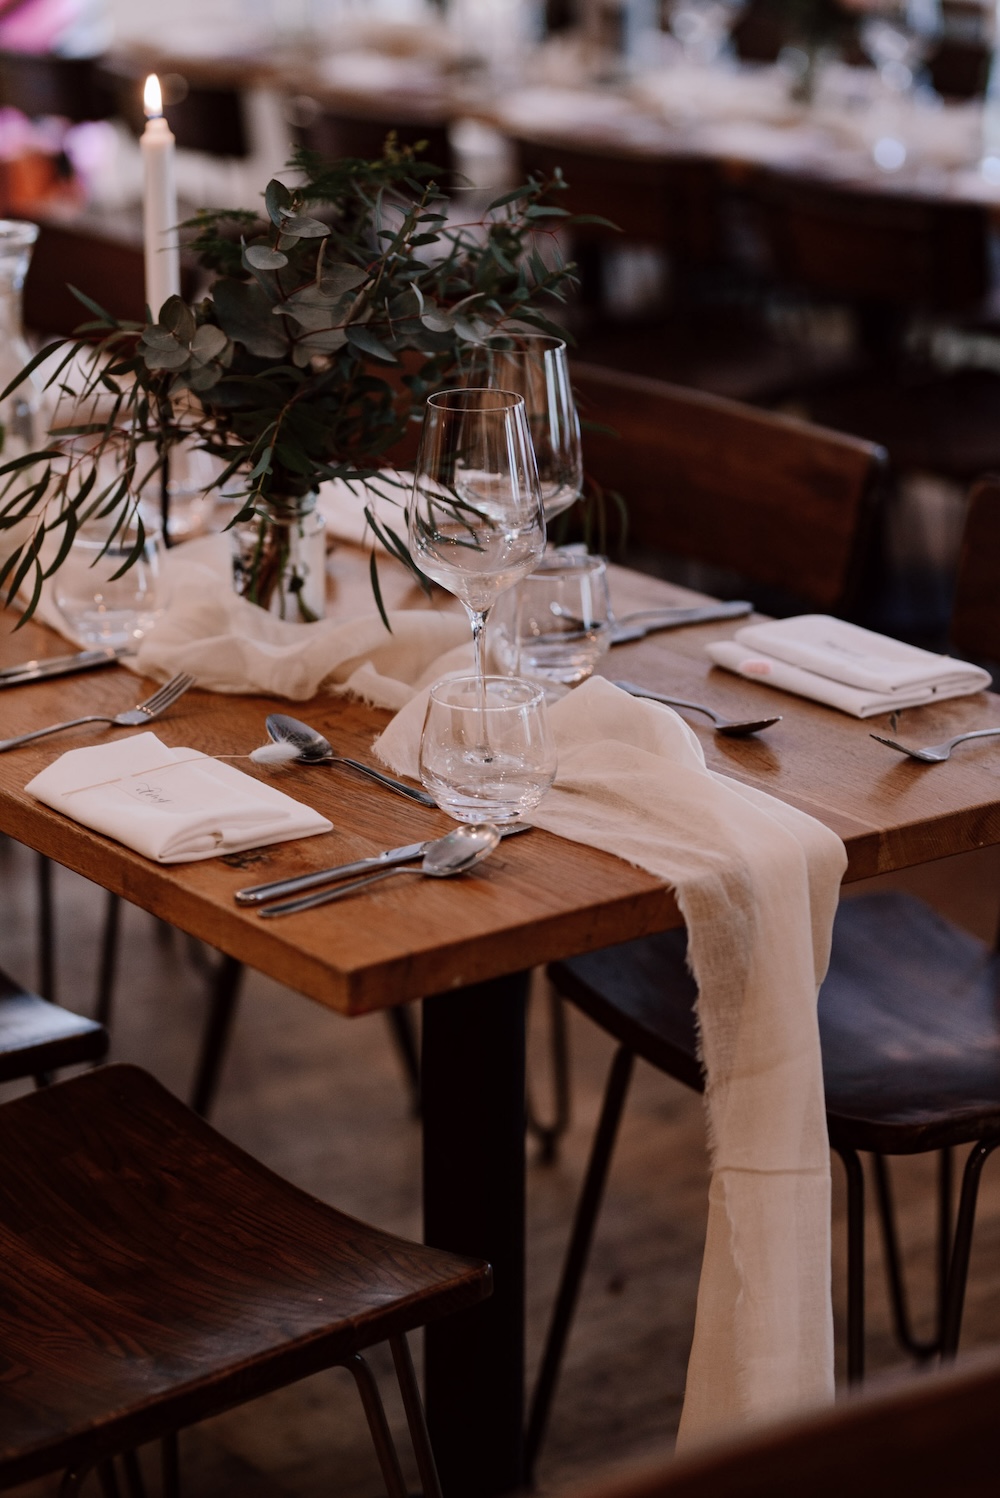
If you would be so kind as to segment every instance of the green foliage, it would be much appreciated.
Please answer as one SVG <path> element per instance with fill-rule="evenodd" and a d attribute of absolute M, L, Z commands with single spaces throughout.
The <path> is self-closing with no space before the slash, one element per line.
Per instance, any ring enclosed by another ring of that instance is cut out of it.
<path fill-rule="evenodd" d="M 42 579 L 41 549 L 46 536 L 57 531 L 61 543 L 89 518 L 114 515 L 118 530 L 144 495 L 157 495 L 171 446 L 190 440 L 225 463 L 217 485 L 245 479 L 243 518 L 307 494 L 325 479 L 361 480 L 377 473 L 412 421 L 420 421 L 427 394 L 457 382 L 467 348 L 502 329 L 527 328 L 559 333 L 543 310 L 574 286 L 573 268 L 560 260 L 552 230 L 572 221 L 547 200 L 563 181 L 535 179 L 497 200 L 472 221 L 457 224 L 429 166 L 388 140 L 382 159 L 327 162 L 303 150 L 294 157 L 295 186 L 274 179 L 263 193 L 263 212 L 202 211 L 184 227 L 201 267 L 215 277 L 208 296 L 192 306 L 173 296 L 144 327 L 115 319 L 78 292 L 94 319 L 58 346 L 65 355 L 50 381 L 73 414 L 73 425 L 53 425 L 48 449 L 0 467 L 0 533 L 30 519 L 30 530 L 0 577 L 9 600 L 34 569 L 34 605 Z M 30 365 L 7 389 L 29 376 Z"/>

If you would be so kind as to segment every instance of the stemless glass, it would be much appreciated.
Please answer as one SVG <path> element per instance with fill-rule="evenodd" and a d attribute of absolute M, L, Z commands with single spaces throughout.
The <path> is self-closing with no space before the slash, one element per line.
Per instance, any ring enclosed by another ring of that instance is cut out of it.
<path fill-rule="evenodd" d="M 138 533 L 134 524 L 128 523 L 117 535 L 110 539 L 110 521 L 91 521 L 82 525 L 53 581 L 53 596 L 56 606 L 80 643 L 92 647 L 135 648 L 161 618 L 169 598 L 162 570 L 163 552 L 161 535 L 155 524 L 143 516 L 145 537 L 141 554 L 127 570 L 116 576 L 136 547 Z"/>
<path fill-rule="evenodd" d="M 444 391 L 428 398 L 408 516 L 408 540 L 411 558 L 426 575 L 460 598 L 471 620 L 478 677 L 484 675 L 482 635 L 490 609 L 500 594 L 533 569 L 545 550 L 545 531 L 536 464 L 526 420 L 524 399 L 518 394 L 497 389 L 471 388 Z"/>
<path fill-rule="evenodd" d="M 510 677 L 447 677 L 431 688 L 421 740 L 419 765 L 421 782 L 445 812 L 460 822 L 511 822 L 537 804 L 556 776 L 556 752 L 548 722 L 543 688 L 538 684 Z M 484 736 L 490 747 L 486 753 L 483 748 Z"/>
<path fill-rule="evenodd" d="M 535 570 L 499 601 L 491 628 L 491 655 L 499 670 L 546 683 L 550 697 L 558 697 L 590 676 L 610 645 L 611 623 L 605 558 L 599 556 L 558 550 L 548 551 Z"/>
<path fill-rule="evenodd" d="M 518 332 L 492 336 L 473 356 L 473 379 L 482 378 L 486 385 L 518 393 L 524 398 L 527 421 L 536 457 L 543 508 L 547 522 L 570 507 L 580 495 L 583 479 L 580 425 L 569 375 L 566 342 L 551 335 Z"/>

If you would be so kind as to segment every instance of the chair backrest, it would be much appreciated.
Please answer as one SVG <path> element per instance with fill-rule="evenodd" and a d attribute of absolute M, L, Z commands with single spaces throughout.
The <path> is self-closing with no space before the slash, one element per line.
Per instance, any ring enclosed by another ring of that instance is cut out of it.
<path fill-rule="evenodd" d="M 610 221 L 614 229 L 597 223 L 573 226 L 574 242 L 634 240 L 655 245 L 670 253 L 674 264 L 699 265 L 720 261 L 728 257 L 728 238 L 723 207 L 723 183 L 717 167 L 707 159 L 630 154 L 613 145 L 603 151 L 597 146 L 551 140 L 525 132 L 512 134 L 517 153 L 519 178 L 524 181 L 531 174 L 549 178 L 559 167 L 568 186 L 552 199 L 553 204 L 573 214 L 593 214 Z"/>
<path fill-rule="evenodd" d="M 625 498 L 630 545 L 728 568 L 750 581 L 786 592 L 825 610 L 846 608 L 856 592 L 884 454 L 876 445 L 789 417 L 651 379 L 577 363 L 572 370 L 582 417 L 613 431 L 584 430 L 584 458 L 588 477 Z"/>
<path fill-rule="evenodd" d="M 775 273 L 783 281 L 812 292 L 912 309 L 951 311 L 968 309 L 980 303 L 990 284 L 988 211 L 982 206 L 935 200 L 886 191 L 867 191 L 778 172 L 748 173 L 742 189 L 753 206 Z"/>
<path fill-rule="evenodd" d="M 911 1375 L 898 1390 L 851 1399 L 824 1415 L 783 1426 L 696 1459 L 680 1460 L 642 1478 L 590 1490 L 578 1498 L 846 1498 L 888 1498 L 899 1493 L 907 1498 L 987 1498 L 997 1492 L 1000 1469 L 1000 1360 L 993 1354 L 941 1375 Z"/>
<path fill-rule="evenodd" d="M 0 51 L 0 106 L 16 108 L 30 117 L 57 116 L 74 121 L 102 120 L 113 112 L 113 103 L 107 91 L 102 85 L 97 64 L 90 58 L 66 58 L 48 54 Z"/>
<path fill-rule="evenodd" d="M 82 219 L 65 224 L 43 219 L 24 287 L 24 326 L 35 333 L 69 335 L 80 325 L 93 317 L 69 290 L 70 285 L 87 294 L 114 317 L 143 321 L 145 302 L 144 260 L 142 241 L 128 220 L 119 225 Z M 181 292 L 190 299 L 196 286 L 196 272 L 190 260 L 181 256 Z"/>
<path fill-rule="evenodd" d="M 950 634 L 951 643 L 960 651 L 974 657 L 1000 662 L 1000 477 L 990 476 L 979 480 L 971 489 L 959 557 Z"/>

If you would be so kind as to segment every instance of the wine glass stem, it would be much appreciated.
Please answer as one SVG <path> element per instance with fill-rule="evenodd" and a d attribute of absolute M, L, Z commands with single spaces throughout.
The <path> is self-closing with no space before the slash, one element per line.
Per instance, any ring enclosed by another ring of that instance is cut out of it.
<path fill-rule="evenodd" d="M 485 629 L 490 609 L 476 610 L 466 605 L 472 628 L 479 713 L 479 743 L 484 759 L 492 759 L 487 732 L 485 672 Z"/>

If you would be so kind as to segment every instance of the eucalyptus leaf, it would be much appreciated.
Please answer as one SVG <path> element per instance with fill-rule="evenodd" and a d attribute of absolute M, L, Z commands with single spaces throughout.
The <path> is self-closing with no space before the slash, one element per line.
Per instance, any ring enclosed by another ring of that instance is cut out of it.
<path fill-rule="evenodd" d="M 144 353 L 143 357 L 145 365 L 150 371 L 165 370 L 178 370 L 182 368 L 189 362 L 191 352 L 187 348 L 178 346 L 173 349 L 147 349 Z"/>
<path fill-rule="evenodd" d="M 218 358 L 226 346 L 228 340 L 224 331 L 215 325 L 205 323 L 198 328 L 191 342 L 191 352 L 198 361 L 208 362 Z"/>
<path fill-rule="evenodd" d="M 252 245 L 244 248 L 243 255 L 243 261 L 247 267 L 256 270 L 276 270 L 288 266 L 288 257 L 282 251 L 262 245 Z"/>
<path fill-rule="evenodd" d="M 213 304 L 219 324 L 228 337 L 238 341 L 252 354 L 267 358 L 280 358 L 288 353 L 288 340 L 279 322 L 271 316 L 271 302 L 257 282 L 241 282 L 227 278 L 216 282 L 213 291 Z"/>
<path fill-rule="evenodd" d="M 194 314 L 179 295 L 173 295 L 167 299 L 160 311 L 159 325 L 175 335 L 182 343 L 189 344 L 195 333 L 196 325 Z"/>
<path fill-rule="evenodd" d="M 289 211 L 292 200 L 292 195 L 286 185 L 277 179 L 272 179 L 267 185 L 264 195 L 265 206 L 272 223 L 278 228 L 282 228 L 282 216 Z"/>
<path fill-rule="evenodd" d="M 280 227 L 283 235 L 293 235 L 299 238 L 323 238 L 328 236 L 331 231 L 329 226 L 314 218 L 296 214 L 282 215 Z"/>
<path fill-rule="evenodd" d="M 347 339 L 352 345 L 377 358 L 389 363 L 399 363 L 396 355 L 381 339 L 368 328 L 350 325 L 347 330 Z"/>

